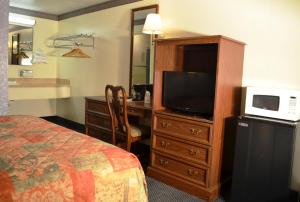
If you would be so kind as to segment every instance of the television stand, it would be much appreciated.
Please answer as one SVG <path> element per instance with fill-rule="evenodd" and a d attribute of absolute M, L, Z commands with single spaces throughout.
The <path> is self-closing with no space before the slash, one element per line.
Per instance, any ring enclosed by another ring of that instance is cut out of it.
<path fill-rule="evenodd" d="M 220 179 L 222 163 L 223 142 L 225 123 L 226 118 L 239 115 L 243 65 L 244 43 L 222 36 L 206 36 L 204 37 L 181 38 L 169 39 L 160 39 L 156 40 L 155 70 L 154 68 L 152 137 L 150 167 L 148 167 L 148 175 L 165 183 L 187 192 L 207 201 L 213 201 L 219 196 L 220 188 Z M 166 110 L 162 103 L 163 89 L 163 71 L 185 71 L 214 72 L 215 80 L 213 119 L 211 120 L 202 117 L 186 115 L 172 111 Z"/>

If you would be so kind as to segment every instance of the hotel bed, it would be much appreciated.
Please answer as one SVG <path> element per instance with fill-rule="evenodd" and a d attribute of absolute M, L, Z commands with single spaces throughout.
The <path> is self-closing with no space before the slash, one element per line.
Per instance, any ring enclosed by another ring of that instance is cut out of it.
<path fill-rule="evenodd" d="M 0 118 L 0 201 L 78 201 L 147 201 L 147 188 L 143 171 L 138 160 L 134 155 L 114 146 L 88 136 L 73 131 L 46 121 L 42 119 L 30 116 L 5 116 Z"/>

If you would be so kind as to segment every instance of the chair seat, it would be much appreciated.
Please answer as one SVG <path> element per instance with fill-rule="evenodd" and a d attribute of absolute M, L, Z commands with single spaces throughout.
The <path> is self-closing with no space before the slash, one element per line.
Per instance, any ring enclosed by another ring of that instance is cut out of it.
<path fill-rule="evenodd" d="M 131 132 L 131 136 L 134 137 L 139 137 L 143 134 L 142 133 L 141 129 L 135 126 L 131 125 L 130 126 Z"/>

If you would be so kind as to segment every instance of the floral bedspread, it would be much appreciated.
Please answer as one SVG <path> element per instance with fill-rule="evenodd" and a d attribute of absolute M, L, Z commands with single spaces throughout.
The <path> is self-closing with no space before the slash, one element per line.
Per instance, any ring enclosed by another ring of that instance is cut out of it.
<path fill-rule="evenodd" d="M 48 122 L 42 119 L 30 116 L 2 116 L 0 119 L 0 201 L 53 201 L 57 202 L 64 201 L 78 201 L 82 202 L 103 201 L 139 201 L 137 202 L 147 201 L 147 188 L 143 171 L 138 160 L 134 155 L 107 143 L 101 141 Z"/>

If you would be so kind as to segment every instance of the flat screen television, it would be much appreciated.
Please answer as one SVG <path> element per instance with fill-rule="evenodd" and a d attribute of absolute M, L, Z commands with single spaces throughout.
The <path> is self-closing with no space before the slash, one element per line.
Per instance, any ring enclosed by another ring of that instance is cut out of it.
<path fill-rule="evenodd" d="M 196 72 L 190 72 L 168 71 L 163 71 L 163 106 L 169 109 L 174 110 L 181 112 L 190 114 L 206 116 L 211 117 L 213 116 L 214 100 L 215 88 L 215 76 L 210 73 Z"/>

